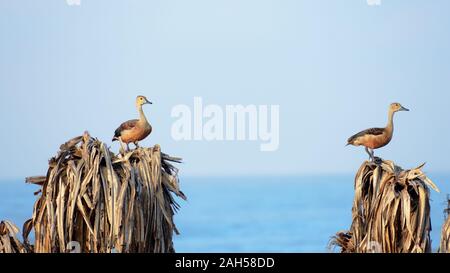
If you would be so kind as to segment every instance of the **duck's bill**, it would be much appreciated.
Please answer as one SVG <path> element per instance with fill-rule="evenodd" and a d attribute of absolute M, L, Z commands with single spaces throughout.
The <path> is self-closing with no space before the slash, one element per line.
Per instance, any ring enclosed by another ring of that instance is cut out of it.
<path fill-rule="evenodd" d="M 154 104 L 150 101 L 146 101 L 146 104 Z"/>
<path fill-rule="evenodd" d="M 410 110 L 402 106 L 400 110 L 401 111 L 410 111 Z"/>

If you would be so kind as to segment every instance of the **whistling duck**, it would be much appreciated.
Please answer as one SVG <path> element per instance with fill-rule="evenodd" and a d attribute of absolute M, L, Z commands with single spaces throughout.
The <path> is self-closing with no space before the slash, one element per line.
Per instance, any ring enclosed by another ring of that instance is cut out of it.
<path fill-rule="evenodd" d="M 122 143 L 126 143 L 129 151 L 129 143 L 134 143 L 137 148 L 138 146 L 138 142 L 146 138 L 152 131 L 152 127 L 148 122 L 143 111 L 142 106 L 145 104 L 152 104 L 152 102 L 148 101 L 145 96 L 137 96 L 136 101 L 136 105 L 139 115 L 139 119 L 135 119 L 127 121 L 123 123 L 115 130 L 115 134 L 112 141 L 120 140 L 122 147 Z"/>
<path fill-rule="evenodd" d="M 389 108 L 388 121 L 388 125 L 384 128 L 373 128 L 365 130 L 349 138 L 347 145 L 360 146 L 365 146 L 365 150 L 369 155 L 373 162 L 375 161 L 374 152 L 373 150 L 386 146 L 390 142 L 392 138 L 394 129 L 393 118 L 395 113 L 401 111 L 410 111 L 398 103 L 392 103 Z"/>

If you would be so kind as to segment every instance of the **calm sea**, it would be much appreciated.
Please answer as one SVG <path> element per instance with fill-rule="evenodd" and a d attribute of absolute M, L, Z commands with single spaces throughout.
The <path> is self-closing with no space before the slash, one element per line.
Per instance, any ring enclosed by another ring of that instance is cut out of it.
<path fill-rule="evenodd" d="M 309 177 L 236 177 L 181 178 L 181 188 L 188 197 L 188 201 L 178 200 L 181 207 L 175 218 L 175 222 L 182 235 L 175 236 L 174 242 L 177 252 L 328 252 L 327 246 L 330 239 L 336 232 L 348 229 L 351 223 L 351 210 L 353 198 L 353 176 L 311 176 Z M 39 187 L 32 185 L 27 185 L 21 181 L 2 181 L 1 185 L 0 200 L 0 219 L 10 219 L 21 228 L 22 223 L 31 216 L 32 208 L 35 198 L 32 193 Z M 432 205 L 431 209 L 433 230 L 432 234 L 433 246 L 436 250 L 439 243 L 440 229 L 444 219 L 443 211 L 445 207 L 446 193 L 450 193 L 450 175 L 428 175 L 442 189 L 440 194 L 432 192 Z"/>

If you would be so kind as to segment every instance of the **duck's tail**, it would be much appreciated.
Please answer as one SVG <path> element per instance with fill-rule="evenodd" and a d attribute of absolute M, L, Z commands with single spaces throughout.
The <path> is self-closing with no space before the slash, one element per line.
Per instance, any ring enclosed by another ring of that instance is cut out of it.
<path fill-rule="evenodd" d="M 118 139 L 115 135 L 112 139 L 112 142 L 119 140 Z"/>

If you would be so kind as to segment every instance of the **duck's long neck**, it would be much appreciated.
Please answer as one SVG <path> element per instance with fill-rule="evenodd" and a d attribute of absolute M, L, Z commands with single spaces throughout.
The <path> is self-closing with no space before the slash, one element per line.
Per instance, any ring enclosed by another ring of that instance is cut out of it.
<path fill-rule="evenodd" d="M 139 114 L 139 121 L 142 122 L 147 122 L 147 121 L 146 117 L 142 108 L 142 105 L 137 105 L 137 109 Z"/>
<path fill-rule="evenodd" d="M 394 117 L 394 113 L 396 112 L 392 111 L 389 111 L 388 118 L 388 123 L 386 128 L 389 133 L 392 134 L 394 127 L 394 123 L 393 121 Z"/>

